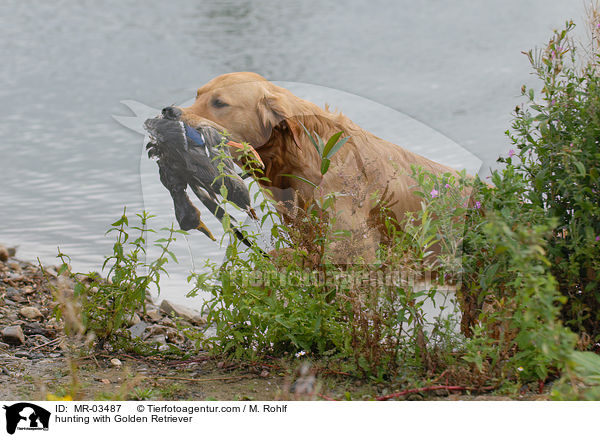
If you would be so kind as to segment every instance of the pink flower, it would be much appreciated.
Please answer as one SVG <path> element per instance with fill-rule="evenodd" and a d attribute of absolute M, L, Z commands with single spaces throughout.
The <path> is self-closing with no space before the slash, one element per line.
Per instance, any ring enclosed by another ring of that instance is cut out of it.
<path fill-rule="evenodd" d="M 448 184 L 445 184 L 445 188 L 447 189 L 451 188 L 450 184 L 446 183 Z"/>
<path fill-rule="evenodd" d="M 480 201 L 476 201 L 475 206 L 476 209 L 480 209 L 481 207 L 481 203 Z"/>
<path fill-rule="evenodd" d="M 598 23 L 597 26 L 597 28 L 600 28 L 600 23 Z"/>
<path fill-rule="evenodd" d="M 508 153 L 508 156 L 512 158 L 515 154 L 516 153 L 514 149 L 510 149 Z"/>
<path fill-rule="evenodd" d="M 596 241 L 598 241 L 596 242 L 600 241 L 600 235 L 596 237 L 595 240 Z"/>
<path fill-rule="evenodd" d="M 431 197 L 434 198 L 438 197 L 439 193 L 437 190 L 433 189 L 432 190 L 430 193 Z"/>

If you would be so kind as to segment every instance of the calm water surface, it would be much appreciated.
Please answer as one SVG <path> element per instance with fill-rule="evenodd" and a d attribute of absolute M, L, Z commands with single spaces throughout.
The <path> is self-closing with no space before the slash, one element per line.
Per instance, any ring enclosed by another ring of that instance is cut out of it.
<path fill-rule="evenodd" d="M 0 243 L 19 246 L 19 257 L 53 263 L 57 246 L 70 255 L 77 270 L 97 269 L 112 243 L 104 235 L 108 224 L 120 215 L 125 204 L 131 212 L 146 207 L 158 215 L 157 225 L 167 225 L 173 220 L 169 196 L 156 182 L 153 164 L 142 155 L 143 136 L 118 124 L 110 115 L 132 115 L 119 101 L 130 99 L 157 108 L 191 99 L 196 88 L 218 74 L 234 71 L 255 71 L 274 81 L 284 81 L 297 94 L 320 103 L 326 100 L 378 135 L 440 160 L 467 167 L 481 164 L 484 173 L 510 147 L 503 133 L 509 127 L 510 112 L 518 102 L 520 85 L 532 81 L 525 57 L 519 52 L 544 43 L 552 30 L 571 18 L 581 22 L 584 2 L 539 0 L 441 1 L 298 2 L 234 1 L 107 2 L 87 1 L 28 2 L 4 0 L 0 6 L 0 75 Z M 171 277 L 165 284 L 162 295 L 184 303 L 186 272 L 207 257 L 219 261 L 223 250 L 200 235 L 193 235 L 176 246 L 182 265 L 170 267 Z M 201 299 L 185 303 L 199 307 Z"/>

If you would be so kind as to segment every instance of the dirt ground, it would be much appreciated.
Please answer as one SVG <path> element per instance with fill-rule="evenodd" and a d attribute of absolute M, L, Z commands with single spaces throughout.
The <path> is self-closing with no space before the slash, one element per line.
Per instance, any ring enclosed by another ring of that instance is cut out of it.
<path fill-rule="evenodd" d="M 21 261 L 0 250 L 0 398 L 4 400 L 42 400 L 51 399 L 100 400 L 372 400 L 377 398 L 395 400 L 548 400 L 548 386 L 540 394 L 533 388 L 512 397 L 445 388 L 431 389 L 417 389 L 394 384 L 371 383 L 356 379 L 318 364 L 311 365 L 308 360 L 290 358 L 257 363 L 226 362 L 194 349 L 192 343 L 177 331 L 183 326 L 202 325 L 202 316 L 186 309 L 148 303 L 147 314 L 139 313 L 128 329 L 142 341 L 167 349 L 174 346 L 180 349 L 186 358 L 169 359 L 162 354 L 144 356 L 133 353 L 111 352 L 110 348 L 99 351 L 83 346 L 82 340 L 65 336 L 61 321 L 55 319 L 53 309 L 57 304 L 51 292 L 57 288 L 70 289 L 74 285 L 58 274 L 56 268 L 44 267 L 45 275 L 37 265 Z"/>
<path fill-rule="evenodd" d="M 372 400 L 395 392 L 384 385 L 371 385 L 355 380 L 317 375 L 308 379 L 313 381 L 308 390 L 298 394 L 289 389 L 298 382 L 297 375 L 284 369 L 268 369 L 264 364 L 242 368 L 232 363 L 225 364 L 200 356 L 186 361 L 177 361 L 118 355 L 122 365 L 114 366 L 107 355 L 96 355 L 70 360 L 63 357 L 47 357 L 32 359 L 11 356 L 3 352 L 1 360 L 2 372 L 0 376 L 0 400 L 39 400 L 69 398 L 80 400 L 336 400 Z M 446 400 L 465 401 L 548 400 L 548 392 L 537 394 L 530 391 L 514 397 L 490 394 L 457 393 L 442 389 L 421 393 L 411 393 L 391 400 Z"/>

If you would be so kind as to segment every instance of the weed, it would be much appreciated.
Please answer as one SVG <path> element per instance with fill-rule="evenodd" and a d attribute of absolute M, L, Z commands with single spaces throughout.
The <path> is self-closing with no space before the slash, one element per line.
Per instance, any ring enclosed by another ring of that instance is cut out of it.
<path fill-rule="evenodd" d="M 146 260 L 146 247 L 149 233 L 157 233 L 148 227 L 148 221 L 153 217 L 144 211 L 136 215 L 140 223 L 129 227 L 129 219 L 124 211 L 123 215 L 114 223 L 107 233 L 116 233 L 116 240 L 113 246 L 113 254 L 106 258 L 103 265 L 103 270 L 108 269 L 105 280 L 99 273 L 77 274 L 71 272 L 67 256 L 60 252 L 58 256 L 63 262 L 58 273 L 68 272 L 75 283 L 74 294 L 80 307 L 83 329 L 94 334 L 99 341 L 99 346 L 125 326 L 126 321 L 140 308 L 145 308 L 146 296 L 150 286 L 155 286 L 160 293 L 160 275 L 166 273 L 165 266 L 169 258 L 176 262 L 175 256 L 169 249 L 177 234 L 184 232 L 173 228 L 162 228 L 168 235 L 157 239 L 152 243 L 162 250 L 156 259 L 150 261 Z M 134 230 L 138 235 L 131 235 Z"/>

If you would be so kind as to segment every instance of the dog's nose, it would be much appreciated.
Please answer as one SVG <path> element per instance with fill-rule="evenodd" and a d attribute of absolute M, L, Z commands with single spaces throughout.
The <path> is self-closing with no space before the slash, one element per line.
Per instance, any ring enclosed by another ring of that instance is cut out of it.
<path fill-rule="evenodd" d="M 162 109 L 162 117 L 166 119 L 177 120 L 181 117 L 182 113 L 181 109 L 178 108 L 173 106 L 169 106 Z"/>

